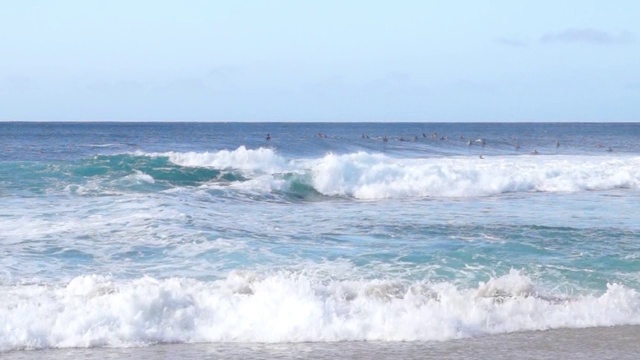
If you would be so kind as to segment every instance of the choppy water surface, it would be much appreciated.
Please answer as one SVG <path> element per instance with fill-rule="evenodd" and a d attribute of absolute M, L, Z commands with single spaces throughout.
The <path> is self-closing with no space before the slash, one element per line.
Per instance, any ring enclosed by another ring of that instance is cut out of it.
<path fill-rule="evenodd" d="M 58 347 L 134 346 L 154 343 L 287 342 L 446 340 L 531 330 L 640 324 L 640 153 L 638 124 L 218 124 L 0 123 L 0 351 Z"/>

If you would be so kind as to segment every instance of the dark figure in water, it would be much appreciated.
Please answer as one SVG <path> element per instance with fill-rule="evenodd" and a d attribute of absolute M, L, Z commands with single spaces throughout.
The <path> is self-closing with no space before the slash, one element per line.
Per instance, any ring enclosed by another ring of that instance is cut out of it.
<path fill-rule="evenodd" d="M 266 140 L 269 141 L 271 138 L 270 134 L 268 133 L 266 136 Z"/>

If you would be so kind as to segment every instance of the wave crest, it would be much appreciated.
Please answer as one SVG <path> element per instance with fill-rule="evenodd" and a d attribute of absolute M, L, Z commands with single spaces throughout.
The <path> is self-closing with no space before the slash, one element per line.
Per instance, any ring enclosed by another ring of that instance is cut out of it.
<path fill-rule="evenodd" d="M 284 159 L 276 154 L 273 150 L 268 148 L 248 149 L 243 145 L 235 150 L 223 150 L 215 152 L 206 152 L 202 153 L 190 152 L 183 153 L 177 152 L 172 152 L 156 154 L 150 154 L 157 156 L 166 156 L 174 164 L 186 167 L 208 167 L 223 170 L 237 169 L 265 173 L 274 173 L 281 172 L 287 167 Z"/>

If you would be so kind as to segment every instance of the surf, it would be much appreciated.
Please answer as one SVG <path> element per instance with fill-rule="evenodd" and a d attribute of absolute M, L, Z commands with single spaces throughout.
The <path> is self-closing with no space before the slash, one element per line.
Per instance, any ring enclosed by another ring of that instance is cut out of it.
<path fill-rule="evenodd" d="M 225 278 L 210 282 L 203 282 L 186 278 L 161 279 L 146 277 L 125 281 L 101 275 L 85 275 L 77 277 L 65 284 L 41 286 L 37 285 L 3 286 L 0 319 L 4 325 L 0 330 L 0 351 L 69 347 L 135 346 L 162 343 L 229 342 L 258 342 L 419 341 L 445 340 L 518 331 L 640 324 L 640 296 L 633 290 L 617 284 L 609 284 L 604 292 L 597 294 L 574 295 L 546 293 L 524 274 L 514 271 L 467 289 L 451 283 L 412 282 L 376 279 L 370 280 L 324 280 L 304 273 L 280 272 L 265 274 L 233 271 Z"/>
<path fill-rule="evenodd" d="M 181 153 L 147 154 L 151 156 L 165 157 L 174 164 L 185 167 L 223 169 L 231 169 L 245 175 L 246 181 L 235 182 L 232 187 L 262 191 L 276 191 L 297 193 L 301 187 L 305 193 L 317 193 L 325 196 L 372 200 L 377 199 L 427 198 L 463 198 L 525 192 L 572 192 L 623 189 L 637 190 L 640 185 L 640 158 L 633 156 L 528 156 L 489 156 L 482 158 L 465 156 L 410 158 L 395 157 L 377 153 L 359 152 L 343 154 L 330 153 L 318 158 L 285 159 L 269 148 L 261 148 L 252 150 L 241 147 L 235 150 L 206 153 Z"/>

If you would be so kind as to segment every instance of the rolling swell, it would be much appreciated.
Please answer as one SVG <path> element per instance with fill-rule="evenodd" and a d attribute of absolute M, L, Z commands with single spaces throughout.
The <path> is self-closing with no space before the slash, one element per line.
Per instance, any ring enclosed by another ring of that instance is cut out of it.
<path fill-rule="evenodd" d="M 149 192 L 160 191 L 178 187 L 192 187 L 207 183 L 227 184 L 246 180 L 240 173 L 227 170 L 222 170 L 206 167 L 186 167 L 175 164 L 169 161 L 168 157 L 159 157 L 129 154 L 120 154 L 116 155 L 100 155 L 70 163 L 15 162 L 1 164 L 0 182 L 6 189 L 18 189 L 27 195 L 34 194 L 69 192 L 84 195 L 99 195 L 112 194 L 116 192 Z"/>
<path fill-rule="evenodd" d="M 231 182 L 244 180 L 244 178 L 238 174 L 205 167 L 183 167 L 170 162 L 167 157 L 158 157 L 140 156 L 125 154 L 108 156 L 102 155 L 83 162 L 78 166 L 72 169 L 73 174 L 82 177 L 102 176 L 117 177 L 124 176 L 136 172 L 147 174 L 157 182 L 164 182 L 173 186 L 195 186 L 205 182 L 213 180 Z"/>

